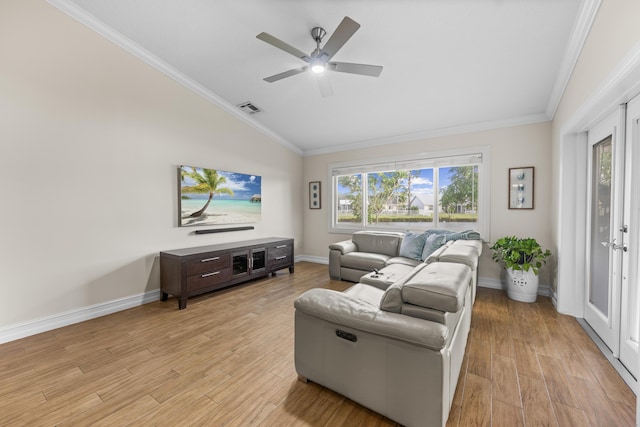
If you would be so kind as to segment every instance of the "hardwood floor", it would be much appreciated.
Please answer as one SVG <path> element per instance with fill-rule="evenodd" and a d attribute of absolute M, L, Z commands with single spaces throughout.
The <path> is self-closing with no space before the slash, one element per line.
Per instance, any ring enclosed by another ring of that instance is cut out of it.
<path fill-rule="evenodd" d="M 352 284 L 329 280 L 327 266 L 300 262 L 292 276 L 285 272 L 224 291 L 190 299 L 187 310 L 177 311 L 177 300 L 160 301 L 104 317 L 0 345 L 0 426 L 166 425 L 215 426 L 271 425 L 348 426 L 352 425 L 381 426 L 396 424 L 316 384 L 297 381 L 293 359 L 293 299 L 313 286 L 344 290 Z M 510 301 L 503 292 L 479 288 L 463 368 L 447 426 L 635 426 L 635 396 L 573 318 L 557 314 L 549 300 L 540 296 L 534 305 Z"/>

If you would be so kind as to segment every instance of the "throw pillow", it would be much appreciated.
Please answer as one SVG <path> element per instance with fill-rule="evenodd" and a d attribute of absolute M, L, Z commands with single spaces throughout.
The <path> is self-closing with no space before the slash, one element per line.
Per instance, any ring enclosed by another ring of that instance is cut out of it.
<path fill-rule="evenodd" d="M 426 260 L 432 253 L 443 245 L 446 241 L 446 234 L 437 234 L 433 233 L 428 235 L 425 242 L 421 256 L 421 260 Z"/>
<path fill-rule="evenodd" d="M 416 234 L 412 232 L 407 231 L 405 234 L 400 247 L 399 256 L 413 259 L 417 260 L 421 260 L 422 255 L 425 242 L 425 234 Z"/>

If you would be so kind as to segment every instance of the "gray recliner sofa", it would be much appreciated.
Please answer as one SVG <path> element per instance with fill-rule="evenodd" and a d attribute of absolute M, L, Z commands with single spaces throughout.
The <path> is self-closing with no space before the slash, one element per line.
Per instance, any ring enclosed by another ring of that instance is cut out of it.
<path fill-rule="evenodd" d="M 470 326 L 475 287 L 475 269 L 481 249 L 480 242 L 468 244 L 448 242 L 429 255 L 432 259 L 418 260 L 398 256 L 403 233 L 355 233 L 353 241 L 332 245 L 333 262 L 332 275 L 337 272 L 360 282 L 343 292 L 326 289 L 310 289 L 295 300 L 295 367 L 302 380 L 315 382 L 339 393 L 405 426 L 445 426 L 460 372 Z M 451 251 L 448 258 L 440 259 L 447 251 Z M 372 265 L 379 272 L 371 272 Z"/>

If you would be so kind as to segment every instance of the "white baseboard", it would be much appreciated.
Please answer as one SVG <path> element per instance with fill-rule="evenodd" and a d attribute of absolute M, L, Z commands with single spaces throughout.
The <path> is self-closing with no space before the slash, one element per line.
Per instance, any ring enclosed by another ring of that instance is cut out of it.
<path fill-rule="evenodd" d="M 321 257 L 305 255 L 295 256 L 295 262 L 308 262 L 328 265 L 329 263 L 328 257 Z"/>
<path fill-rule="evenodd" d="M 477 285 L 480 287 L 502 290 L 506 290 L 506 289 L 501 280 L 492 278 L 478 277 L 478 281 Z M 550 289 L 548 285 L 540 284 L 538 288 L 537 294 L 543 296 L 547 296 L 547 297 L 551 296 Z"/>
<path fill-rule="evenodd" d="M 77 323 L 106 315 L 155 301 L 160 300 L 160 289 L 145 292 L 145 293 L 106 302 L 46 317 L 23 323 L 8 326 L 0 329 L 0 344 Z"/>
<path fill-rule="evenodd" d="M 484 277 L 478 277 L 478 279 L 477 286 L 486 288 L 502 290 L 505 289 L 503 285 L 501 280 L 497 279 L 490 278 Z"/>

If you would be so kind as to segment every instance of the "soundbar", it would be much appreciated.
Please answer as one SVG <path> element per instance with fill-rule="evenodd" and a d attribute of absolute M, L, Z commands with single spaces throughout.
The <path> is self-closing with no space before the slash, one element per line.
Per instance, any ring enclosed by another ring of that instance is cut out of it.
<path fill-rule="evenodd" d="M 252 230 L 255 228 L 252 226 L 243 226 L 241 227 L 219 228 L 211 229 L 195 230 L 195 234 L 204 234 L 215 233 L 224 232 L 235 231 L 248 230 Z"/>

